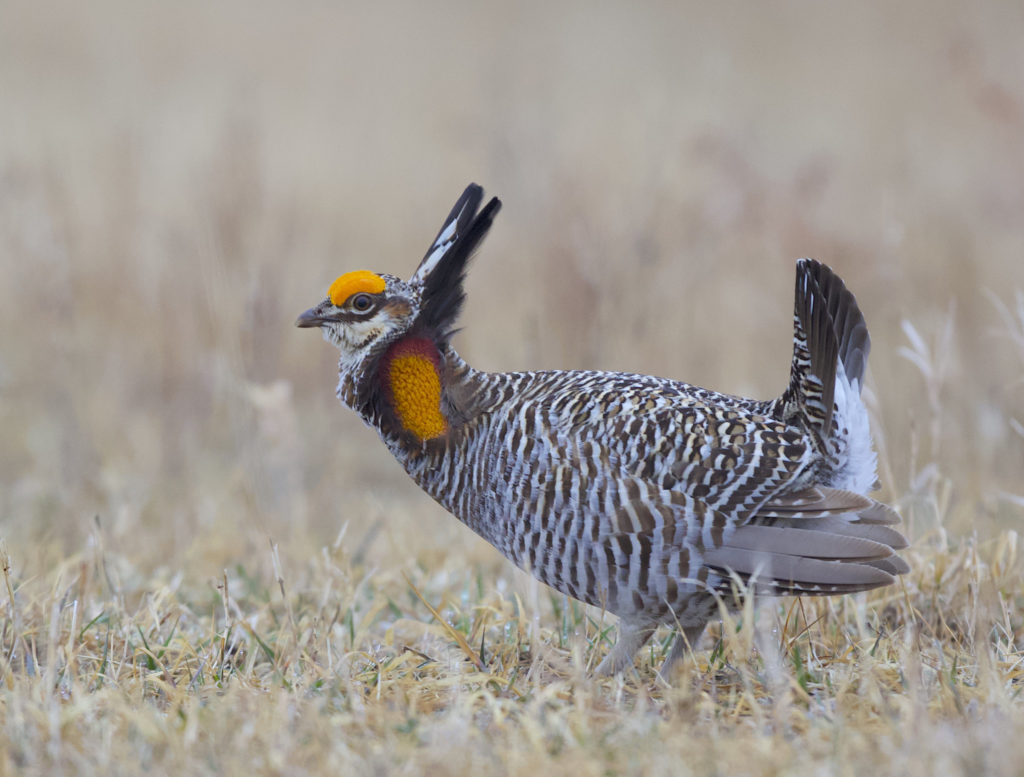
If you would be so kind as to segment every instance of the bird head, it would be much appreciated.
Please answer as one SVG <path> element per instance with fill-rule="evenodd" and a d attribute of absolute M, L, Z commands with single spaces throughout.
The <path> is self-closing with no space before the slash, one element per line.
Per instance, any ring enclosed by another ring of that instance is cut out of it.
<path fill-rule="evenodd" d="M 489 229 L 502 203 L 494 197 L 480 210 L 484 190 L 472 183 L 455 204 L 413 276 L 407 281 L 389 274 L 362 270 L 345 273 L 332 283 L 324 300 L 300 315 L 296 322 L 297 327 L 319 327 L 325 339 L 340 351 L 339 369 L 343 381 L 350 375 L 357 392 L 372 388 L 366 377 L 374 374 L 381 359 L 398 343 L 407 339 L 433 344 L 438 354 L 446 349 L 465 298 L 463 283 L 469 260 Z"/>

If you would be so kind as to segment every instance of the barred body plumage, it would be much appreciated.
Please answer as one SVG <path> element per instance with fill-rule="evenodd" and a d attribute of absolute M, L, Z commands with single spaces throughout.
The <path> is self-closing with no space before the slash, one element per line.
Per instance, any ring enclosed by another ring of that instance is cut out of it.
<path fill-rule="evenodd" d="M 620 638 L 599 669 L 619 672 L 659 624 L 681 625 L 686 639 L 677 639 L 669 663 L 696 639 L 717 608 L 716 595 L 731 593 L 737 581 L 766 594 L 828 594 L 858 591 L 887 584 L 908 568 L 894 552 L 907 541 L 888 525 L 899 521 L 893 510 L 864 495 L 875 486 L 875 460 L 860 391 L 869 345 L 866 326 L 851 294 L 828 268 L 810 259 L 798 262 L 793 365 L 789 389 L 776 400 L 760 401 L 726 395 L 671 380 L 642 375 L 589 371 L 486 373 L 470 368 L 450 345 L 450 330 L 463 300 L 462 281 L 468 259 L 488 229 L 499 204 L 495 199 L 477 214 L 483 191 L 473 184 L 459 200 L 411 281 L 378 273 L 383 289 L 375 294 L 365 271 L 336 280 L 329 298 L 299 318 L 299 326 L 319 326 L 340 351 L 338 397 L 374 427 L 414 480 L 431 496 L 515 563 L 551 587 L 620 616 Z M 421 373 L 432 390 L 396 382 L 387 368 L 398 354 L 423 360 Z"/>

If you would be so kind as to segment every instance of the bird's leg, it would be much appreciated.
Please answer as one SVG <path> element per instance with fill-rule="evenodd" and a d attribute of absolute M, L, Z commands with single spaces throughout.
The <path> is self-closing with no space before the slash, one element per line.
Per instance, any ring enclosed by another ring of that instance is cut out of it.
<path fill-rule="evenodd" d="M 667 677 L 672 668 L 687 650 L 692 650 L 701 636 L 706 624 L 702 623 L 683 627 L 681 632 L 675 638 L 672 646 L 660 670 L 663 677 Z"/>
<path fill-rule="evenodd" d="M 597 667 L 596 674 L 603 676 L 617 674 L 632 665 L 634 654 L 650 639 L 656 627 L 648 623 L 640 624 L 620 620 L 617 640 L 614 646 Z"/>

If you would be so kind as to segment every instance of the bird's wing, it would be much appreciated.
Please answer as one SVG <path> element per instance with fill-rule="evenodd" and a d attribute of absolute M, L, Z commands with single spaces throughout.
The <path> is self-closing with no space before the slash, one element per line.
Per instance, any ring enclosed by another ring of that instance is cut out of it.
<path fill-rule="evenodd" d="M 682 580 L 689 589 L 727 590 L 737 579 L 761 592 L 825 594 L 863 590 L 892 583 L 893 576 L 907 571 L 906 563 L 894 553 L 907 544 L 903 536 L 888 526 L 899 521 L 894 511 L 869 497 L 837 489 L 802 485 L 815 455 L 799 432 L 777 421 L 729 409 L 686 407 L 655 412 L 650 419 L 624 419 L 620 439 L 632 439 L 634 445 L 608 452 L 596 471 L 610 473 L 603 490 L 607 507 L 593 554 L 599 557 L 610 586 L 631 591 L 647 589 L 670 596 Z"/>
<path fill-rule="evenodd" d="M 831 594 L 858 591 L 886 585 L 910 568 L 895 552 L 907 545 L 906 539 L 888 525 L 899 519 L 892 510 L 869 498 L 841 490 L 817 487 L 767 500 L 746 522 L 736 526 L 733 518 L 684 493 L 655 491 L 629 478 L 620 480 L 618 491 L 636 496 L 620 502 L 608 522 L 608 531 L 597 540 L 596 555 L 603 556 L 611 596 L 634 591 L 653 593 L 669 600 L 682 583 L 688 591 L 729 591 L 737 581 L 757 592 L 768 594 Z"/>

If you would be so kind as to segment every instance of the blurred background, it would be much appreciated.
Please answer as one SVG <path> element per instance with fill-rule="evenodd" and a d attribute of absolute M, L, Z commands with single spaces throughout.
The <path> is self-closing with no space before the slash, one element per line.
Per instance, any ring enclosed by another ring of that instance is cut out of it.
<path fill-rule="evenodd" d="M 420 493 L 367 428 L 334 398 L 336 353 L 314 333 L 292 327 L 298 313 L 319 301 L 336 275 L 355 268 L 410 274 L 466 182 L 477 181 L 506 204 L 471 273 L 458 350 L 481 369 L 594 368 L 647 372 L 765 399 L 782 392 L 789 373 L 794 259 L 813 255 L 835 268 L 857 294 L 873 334 L 869 382 L 885 497 L 900 506 L 915 539 L 980 536 L 1021 525 L 1024 502 L 1024 5 L 1004 2 L 804 3 L 439 3 L 49 2 L 0 3 L 0 532 L 27 574 L 100 541 L 131 561 L 126 574 L 179 571 L 204 580 L 243 560 L 268 559 L 268 537 L 291 559 L 309 557 L 347 528 L 344 542 L 379 567 L 484 565 L 510 575 L 495 553 Z"/>

